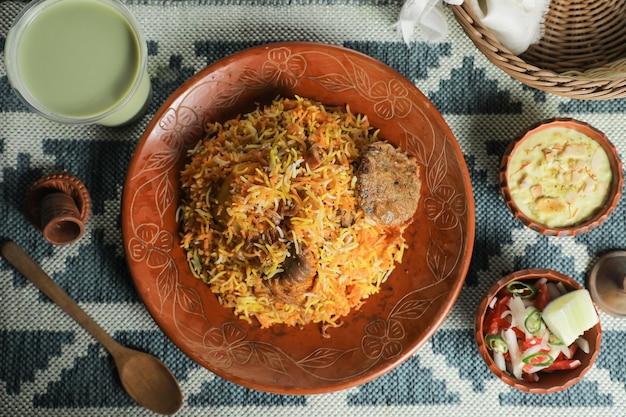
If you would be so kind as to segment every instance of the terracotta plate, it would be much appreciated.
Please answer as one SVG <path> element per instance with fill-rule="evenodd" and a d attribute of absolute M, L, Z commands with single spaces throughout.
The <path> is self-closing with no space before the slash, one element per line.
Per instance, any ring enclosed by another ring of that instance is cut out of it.
<path fill-rule="evenodd" d="M 389 67 L 365 55 L 340 47 L 309 43 L 280 43 L 251 48 L 214 63 L 191 78 L 168 99 L 154 117 L 140 141 L 129 167 L 122 204 L 124 243 L 131 272 L 137 289 L 148 310 L 165 333 L 192 359 L 225 379 L 247 387 L 276 393 L 307 394 L 330 392 L 367 382 L 391 370 L 408 358 L 427 341 L 442 323 L 458 297 L 469 265 L 474 239 L 474 204 L 469 175 L 461 152 L 450 129 L 431 102 L 411 83 Z M 407 231 L 408 248 L 403 260 L 377 294 L 371 297 L 360 310 L 347 316 L 342 327 L 330 330 L 330 338 L 322 338 L 318 324 L 300 328 L 276 327 L 264 329 L 239 319 L 221 305 L 208 287 L 191 275 L 179 242 L 176 212 L 179 201 L 179 171 L 185 161 L 186 151 L 203 136 L 203 121 L 226 119 L 253 109 L 256 102 L 267 103 L 278 95 L 287 96 L 299 95 L 330 105 L 349 105 L 352 111 L 368 115 L 373 125 L 380 128 L 382 137 L 412 153 L 423 166 L 421 198 L 415 220 Z"/>

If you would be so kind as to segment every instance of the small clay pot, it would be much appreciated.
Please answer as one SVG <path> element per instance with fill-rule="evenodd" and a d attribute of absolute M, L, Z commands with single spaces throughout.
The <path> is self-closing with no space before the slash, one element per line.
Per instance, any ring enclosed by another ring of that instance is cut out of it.
<path fill-rule="evenodd" d="M 606 220 L 614 210 L 622 194 L 622 189 L 624 182 L 622 167 L 618 152 L 614 146 L 603 133 L 586 123 L 568 118 L 554 118 L 537 123 L 520 133 L 508 146 L 501 161 L 499 178 L 502 196 L 508 208 L 522 224 L 539 233 L 549 236 L 573 236 L 585 233 L 597 227 Z M 512 196 L 509 181 L 509 164 L 513 156 L 523 142 L 535 134 L 547 129 L 556 127 L 575 130 L 588 136 L 599 144 L 604 150 L 608 158 L 612 175 L 607 197 L 603 205 L 598 208 L 592 215 L 575 224 L 561 227 L 549 226 L 542 224 L 523 213 Z"/>
<path fill-rule="evenodd" d="M 533 382 L 519 380 L 512 375 L 499 369 L 495 362 L 486 344 L 484 334 L 485 320 L 489 305 L 498 294 L 512 281 L 529 281 L 534 282 L 541 278 L 546 278 L 548 282 L 561 283 L 569 290 L 583 289 L 581 285 L 572 278 L 553 270 L 547 269 L 527 269 L 512 273 L 502 278 L 493 285 L 479 303 L 475 317 L 475 339 L 481 356 L 491 371 L 501 380 L 507 384 L 519 390 L 536 394 L 546 394 L 561 391 L 570 387 L 580 381 L 583 377 L 592 367 L 599 353 L 602 333 L 600 322 L 585 332 L 583 336 L 589 343 L 589 353 L 585 353 L 579 348 L 572 358 L 581 360 L 581 365 L 574 369 L 554 371 L 549 373 L 543 371 L 539 375 L 539 381 Z"/>
<path fill-rule="evenodd" d="M 76 241 L 83 235 L 90 210 L 91 202 L 89 194 L 83 183 L 77 178 L 70 174 L 64 173 L 59 173 L 44 177 L 35 182 L 27 192 L 25 204 L 27 216 L 33 225 L 42 232 L 45 239 L 56 245 L 65 245 Z"/>

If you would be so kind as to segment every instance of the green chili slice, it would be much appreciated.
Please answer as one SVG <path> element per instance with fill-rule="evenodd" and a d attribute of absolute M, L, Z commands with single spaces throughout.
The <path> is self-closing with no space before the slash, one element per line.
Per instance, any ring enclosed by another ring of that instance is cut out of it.
<path fill-rule="evenodd" d="M 561 346 L 565 344 L 556 336 L 552 333 L 551 332 L 548 339 L 548 343 L 555 346 Z"/>
<path fill-rule="evenodd" d="M 537 291 L 534 286 L 525 283 L 521 281 L 513 281 L 506 285 L 507 290 L 512 294 L 516 295 L 522 298 L 532 298 L 536 295 Z"/>
<path fill-rule="evenodd" d="M 521 360 L 526 364 L 537 367 L 546 367 L 551 365 L 555 361 L 548 353 L 539 352 L 526 356 Z"/>
<path fill-rule="evenodd" d="M 504 339 L 500 335 L 489 334 L 485 336 L 485 340 L 489 349 L 495 352 L 504 353 L 508 352 L 508 346 Z"/>
<path fill-rule="evenodd" d="M 524 321 L 524 325 L 526 329 L 530 334 L 534 334 L 538 333 L 541 328 L 541 313 L 538 309 L 534 309 L 527 315 Z"/>

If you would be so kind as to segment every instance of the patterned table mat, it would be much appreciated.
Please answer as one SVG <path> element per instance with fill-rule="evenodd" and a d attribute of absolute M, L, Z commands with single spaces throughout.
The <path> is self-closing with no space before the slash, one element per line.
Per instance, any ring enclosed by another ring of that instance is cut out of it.
<path fill-rule="evenodd" d="M 0 72 L 0 237 L 16 240 L 97 321 L 120 342 L 150 352 L 163 359 L 179 379 L 185 395 L 181 416 L 306 415 L 347 416 L 525 416 L 542 414 L 572 416 L 626 416 L 626 322 L 600 313 L 603 327 L 602 349 L 595 365 L 582 382 L 563 392 L 544 396 L 519 392 L 495 379 L 479 357 L 473 338 L 472 317 L 481 294 L 502 275 L 519 269 L 538 267 L 556 269 L 583 283 L 599 254 L 626 247 L 626 208 L 622 202 L 606 224 L 587 234 L 573 238 L 548 238 L 522 227 L 508 212 L 500 196 L 497 177 L 500 158 L 509 140 L 525 127 L 541 119 L 561 116 L 583 120 L 605 132 L 623 155 L 626 150 L 625 100 L 592 102 L 566 99 L 526 87 L 489 63 L 467 39 L 449 10 L 445 10 L 451 32 L 444 42 L 435 44 L 418 41 L 405 46 L 393 27 L 401 6 L 401 0 L 209 0 L 205 1 L 128 1 L 129 7 L 144 28 L 149 50 L 148 68 L 155 94 L 148 114 L 138 123 L 122 128 L 64 126 L 49 122 L 29 112 L 10 90 L 3 65 Z M 329 394 L 309 396 L 276 395 L 247 389 L 224 380 L 191 361 L 160 331 L 136 295 L 125 263 L 120 228 L 120 202 L 127 165 L 142 131 L 161 103 L 190 76 L 217 59 L 253 45 L 286 40 L 316 41 L 345 46 L 383 61 L 416 84 L 441 112 L 457 138 L 469 169 L 476 200 L 476 240 L 472 262 L 460 297 L 441 328 L 413 357 L 391 372 L 365 385 Z M 0 273 L 0 416 L 97 416 L 153 415 L 137 406 L 123 392 L 106 351 L 2 260 Z M 22 205 L 25 190 L 40 176 L 63 169 L 82 179 L 92 195 L 92 212 L 83 237 L 75 244 L 52 248 L 25 218 Z M 9 1 L 0 3 L 0 44 L 3 48 L 9 25 L 24 3 Z"/>

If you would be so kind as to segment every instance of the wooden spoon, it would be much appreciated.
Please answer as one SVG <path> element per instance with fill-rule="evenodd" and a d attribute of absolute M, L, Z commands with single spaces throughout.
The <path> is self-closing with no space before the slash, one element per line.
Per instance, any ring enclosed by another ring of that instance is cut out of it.
<path fill-rule="evenodd" d="M 169 369 L 158 359 L 151 355 L 122 346 L 109 335 L 68 296 L 28 255 L 22 248 L 13 242 L 8 241 L 3 244 L 1 250 L 2 256 L 38 288 L 86 330 L 106 348 L 113 358 L 117 368 L 122 385 L 128 394 L 141 406 L 160 414 L 174 414 L 182 406 L 182 393 L 176 379 Z"/>

